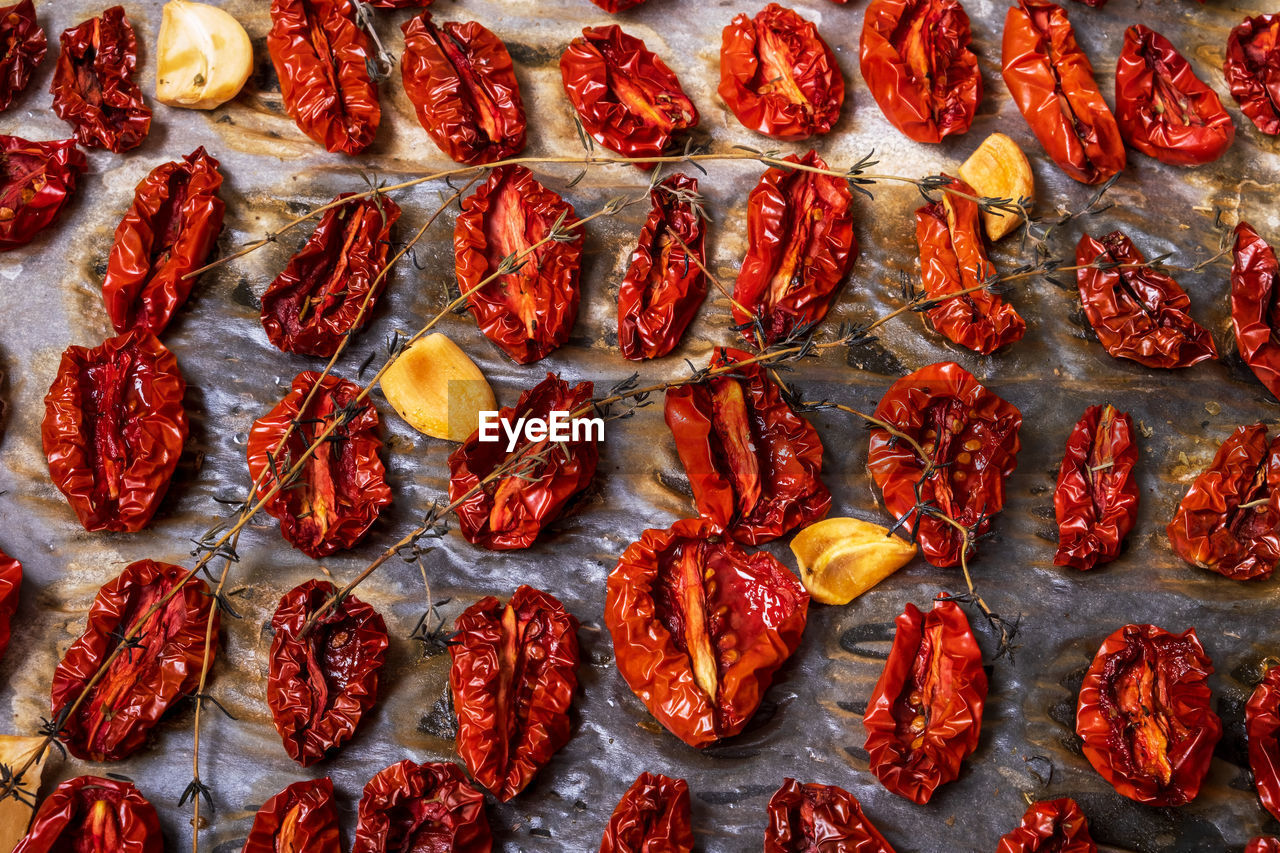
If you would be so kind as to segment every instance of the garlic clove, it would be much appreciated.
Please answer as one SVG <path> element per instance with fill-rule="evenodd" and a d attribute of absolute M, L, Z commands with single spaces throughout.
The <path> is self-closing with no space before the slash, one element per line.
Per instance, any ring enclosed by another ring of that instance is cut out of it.
<path fill-rule="evenodd" d="M 167 105 L 193 109 L 212 109 L 234 98 L 246 83 L 253 70 L 252 45 L 246 32 L 237 20 L 225 11 L 213 6 L 188 0 L 170 0 L 163 8 L 157 50 L 158 62 L 156 99 Z"/>
<path fill-rule="evenodd" d="M 477 428 L 480 411 L 493 411 L 497 409 L 494 393 L 484 376 L 467 354 L 443 334 L 434 333 L 415 342 L 399 355 L 380 381 L 383 395 L 401 417 L 416 430 L 432 437 L 464 442 Z"/>

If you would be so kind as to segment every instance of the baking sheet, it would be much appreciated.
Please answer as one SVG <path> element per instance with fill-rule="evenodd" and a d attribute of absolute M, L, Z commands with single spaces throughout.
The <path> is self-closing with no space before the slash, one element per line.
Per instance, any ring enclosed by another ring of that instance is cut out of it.
<path fill-rule="evenodd" d="M 659 728 L 617 674 L 602 619 L 605 575 L 640 531 L 692 514 L 692 499 L 658 406 L 609 426 L 598 477 L 573 511 L 528 552 L 487 553 L 451 533 L 422 562 L 447 621 L 484 594 L 506 596 L 523 581 L 553 592 L 582 621 L 583 664 L 572 739 L 515 802 L 488 806 L 501 850 L 593 850 L 615 802 L 641 770 L 687 778 L 700 851 L 758 851 L 769 797 L 787 775 L 848 788 L 899 851 L 985 851 L 1020 820 L 1027 798 L 1076 797 L 1106 849 L 1152 851 L 1239 850 L 1252 835 L 1280 830 L 1252 794 L 1243 738 L 1243 707 L 1264 656 L 1276 650 L 1276 582 L 1240 584 L 1186 566 L 1170 552 L 1162 530 L 1187 486 L 1237 424 L 1277 418 L 1276 404 L 1232 351 L 1226 265 L 1178 276 L 1225 358 L 1182 371 L 1161 373 L 1110 358 L 1093 339 L 1074 294 L 1037 280 L 1009 295 L 1030 326 L 1024 340 L 994 357 L 978 357 L 925 330 L 914 314 L 889 322 L 872 346 L 803 363 L 793 377 L 809 397 L 828 397 L 869 411 L 894 378 L 933 361 L 955 359 L 1024 411 L 1023 448 L 1005 509 L 973 568 L 980 589 L 997 612 L 1023 617 L 1016 660 L 994 662 L 981 744 L 957 780 L 920 808 L 883 790 L 867 769 L 860 718 L 903 605 L 964 588 L 959 574 L 917 561 L 848 607 L 812 606 L 804 642 L 744 734 L 699 754 Z M 132 560 L 148 557 L 190 565 L 190 543 L 247 490 L 246 432 L 316 360 L 282 354 L 269 345 L 257 319 L 257 300 L 309 228 L 205 276 L 164 337 L 187 377 L 191 436 L 168 496 L 150 529 L 136 535 L 86 534 L 49 480 L 38 437 L 44 396 L 67 344 L 95 345 L 111 332 L 98 295 L 113 228 L 149 169 L 204 144 L 223 164 L 228 212 L 222 254 L 341 192 L 363 189 L 362 171 L 388 181 L 451 165 L 426 139 L 396 78 L 382 86 L 384 116 L 375 146 L 358 159 L 323 153 L 285 116 L 264 43 L 269 24 L 265 0 L 227 0 L 254 40 L 258 69 L 244 93 L 227 107 L 201 114 L 159 106 L 146 144 L 125 156 L 90 151 L 90 171 L 59 224 L 25 249 L 0 256 L 0 393 L 9 405 L 0 422 L 0 546 L 23 561 L 27 574 L 12 647 L 0 667 L 0 732 L 35 733 L 57 659 L 81 629 L 95 590 Z M 420 567 L 394 560 L 357 593 L 384 614 L 393 639 L 381 701 L 339 757 L 304 772 L 285 756 L 266 710 L 264 678 L 271 612 L 284 591 L 321 571 L 345 580 L 409 528 L 446 488 L 448 444 L 415 435 L 379 396 L 394 503 L 359 549 L 316 564 L 288 546 L 265 514 L 245 531 L 230 585 L 241 620 L 228 620 L 210 691 L 238 719 L 207 713 L 200 768 L 217 808 L 200 840 L 204 850 L 239 851 L 257 806 L 293 780 L 326 773 L 335 779 L 348 844 L 361 788 L 375 771 L 395 761 L 453 759 L 446 656 L 408 638 L 427 605 Z M 1137 153 L 1108 199 L 1116 206 L 1082 224 L 1096 235 L 1123 227 L 1148 257 L 1174 251 L 1173 263 L 1193 264 L 1217 251 L 1214 208 L 1248 218 L 1267 238 L 1279 239 L 1276 144 L 1240 115 L 1221 78 L 1226 32 L 1258 5 L 1114 0 L 1102 11 L 1071 3 L 1068 11 L 1108 98 L 1125 25 L 1140 21 L 1166 34 L 1224 99 L 1237 123 L 1237 142 L 1219 163 L 1193 170 L 1165 166 Z M 1121 798 L 1086 764 L 1074 735 L 1074 702 L 1083 673 L 1101 640 L 1123 623 L 1148 621 L 1176 632 L 1194 624 L 1219 671 L 1210 681 L 1227 730 L 1200 798 L 1183 809 L 1150 809 Z M 1093 191 L 1066 179 L 1042 153 L 998 77 L 1004 2 L 968 0 L 986 93 L 972 131 L 935 147 L 910 143 L 884 120 L 856 71 L 863 6 L 794 0 L 836 50 L 849 88 L 841 124 L 814 144 L 831 165 L 848 167 L 874 148 L 881 171 L 914 177 L 954 168 L 993 130 L 1011 134 L 1033 160 L 1042 212 L 1081 206 Z M 615 351 L 616 290 L 646 207 L 588 226 L 581 312 L 570 343 L 537 366 L 513 366 L 462 316 L 441 325 L 480 365 L 505 405 L 550 370 L 605 388 L 639 368 L 644 383 L 705 363 L 713 343 L 736 343 L 726 300 L 713 291 L 679 350 L 657 363 L 625 363 Z M 1088 575 L 1054 567 L 1053 486 L 1066 435 L 1086 406 L 1110 400 L 1142 422 L 1140 519 L 1120 560 Z M 482 21 L 509 43 L 530 115 L 530 156 L 579 153 L 557 65 L 561 49 L 582 28 L 611 18 L 584 0 L 437 0 L 437 18 Z M 616 19 L 670 63 L 703 113 L 702 131 L 718 151 L 737 143 L 800 152 L 807 146 L 772 142 L 742 129 L 717 97 L 719 31 L 738 11 L 757 12 L 760 0 L 653 0 Z M 862 256 L 825 325 L 868 320 L 897 307 L 900 275 L 915 275 L 914 187 L 882 184 L 854 204 Z M 448 302 L 453 283 L 450 212 L 394 275 L 387 295 L 336 371 L 351 380 L 394 330 L 413 331 Z M 190 846 L 190 807 L 176 804 L 190 777 L 191 709 L 172 712 L 138 756 L 112 765 L 54 761 L 47 782 L 105 770 L 130 776 L 158 808 L 171 850 Z M 824 478 L 834 494 L 833 514 L 886 521 L 865 470 L 866 432 L 843 414 L 813 415 L 827 449 Z M 731 283 L 744 246 L 746 195 L 763 169 L 752 163 L 719 163 L 699 177 L 715 220 L 708 237 L 714 270 Z M 49 109 L 54 47 L 26 95 L 0 117 L 0 131 L 44 139 L 69 133 Z M 648 180 L 632 168 L 595 171 L 566 191 L 575 168 L 539 170 L 585 214 Z M 153 93 L 160 1 L 124 3 L 140 35 L 142 89 Z M 45 0 L 37 12 L 50 38 L 103 8 L 90 0 Z M 401 193 L 403 240 L 436 208 L 442 184 Z M 378 12 L 378 33 L 394 53 L 407 12 Z M 1072 257 L 1081 225 L 1071 224 L 1051 241 L 1055 256 Z M 1024 261 L 1012 239 L 993 252 L 1002 270 Z M 769 549 L 794 567 L 785 544 Z M 974 619 L 987 652 L 993 639 Z"/>

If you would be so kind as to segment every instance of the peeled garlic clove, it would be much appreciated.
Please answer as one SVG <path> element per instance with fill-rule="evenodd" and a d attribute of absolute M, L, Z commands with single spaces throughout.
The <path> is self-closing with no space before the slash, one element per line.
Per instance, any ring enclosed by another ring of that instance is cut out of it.
<path fill-rule="evenodd" d="M 1026 198 L 1028 211 L 1034 199 L 1034 179 L 1028 160 L 1015 141 L 1003 134 L 993 132 L 958 169 L 958 176 L 980 196 L 1009 199 L 1015 202 Z M 982 211 L 983 222 L 988 238 L 995 242 L 1023 224 L 1021 218 L 1013 213 Z"/>
<path fill-rule="evenodd" d="M 171 106 L 198 109 L 212 109 L 235 97 L 251 75 L 253 67 L 252 45 L 246 31 L 234 17 L 217 7 L 188 0 L 170 0 L 163 8 L 157 51 L 158 62 L 156 100 Z"/>
<path fill-rule="evenodd" d="M 887 528 L 853 518 L 828 518 L 801 530 L 793 539 L 790 546 L 798 561 L 802 583 L 816 601 L 827 604 L 847 604 L 908 563 L 916 553 L 915 545 L 890 534 Z"/>
<path fill-rule="evenodd" d="M 429 436 L 459 442 L 464 441 L 477 429 L 480 411 L 493 411 L 497 409 L 494 393 L 483 375 L 471 359 L 444 334 L 434 333 L 415 342 L 399 355 L 380 381 L 383 395 L 401 417 L 415 429 Z"/>

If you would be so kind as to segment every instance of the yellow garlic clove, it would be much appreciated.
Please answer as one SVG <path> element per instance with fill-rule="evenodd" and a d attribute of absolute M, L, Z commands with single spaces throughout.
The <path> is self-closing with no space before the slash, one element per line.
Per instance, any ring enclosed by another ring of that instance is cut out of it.
<path fill-rule="evenodd" d="M 1029 213 L 1034 197 L 1034 180 L 1030 165 L 1017 143 L 1003 133 L 992 133 L 957 171 L 960 179 L 971 186 L 979 196 L 1010 199 L 1015 202 L 1025 198 Z M 988 238 L 994 242 L 1017 228 L 1023 220 L 1013 213 L 983 211 L 982 216 Z"/>
<path fill-rule="evenodd" d="M 444 334 L 434 333 L 417 341 L 400 354 L 379 382 L 384 396 L 402 418 L 415 429 L 429 436 L 460 442 L 465 440 L 477 429 L 480 412 L 497 410 L 494 393 L 483 375 L 471 359 Z"/>
<path fill-rule="evenodd" d="M 790 546 L 798 561 L 802 583 L 816 601 L 827 604 L 847 604 L 908 563 L 916 553 L 916 546 L 896 536 L 890 535 L 887 528 L 853 518 L 828 518 L 803 529 L 793 539 Z"/>
<path fill-rule="evenodd" d="M 33 803 L 39 790 L 45 762 L 54 748 L 45 749 L 39 760 L 33 763 L 23 774 L 21 784 L 16 787 L 15 795 L 0 800 L 0 851 L 8 853 L 14 849 L 25 834 L 34 812 Z M 0 735 L 0 764 L 14 770 L 21 767 L 40 749 L 47 746 L 42 737 L 32 737 L 9 735 Z"/>
<path fill-rule="evenodd" d="M 157 47 L 157 100 L 171 106 L 195 109 L 212 109 L 234 98 L 245 84 L 253 70 L 252 46 L 245 30 L 235 18 L 220 8 L 188 0 L 171 0 L 163 6 L 161 27 Z"/>

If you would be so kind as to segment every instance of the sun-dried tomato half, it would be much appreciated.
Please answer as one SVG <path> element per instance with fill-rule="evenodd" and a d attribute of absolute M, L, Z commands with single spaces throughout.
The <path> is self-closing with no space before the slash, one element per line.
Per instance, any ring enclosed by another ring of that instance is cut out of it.
<path fill-rule="evenodd" d="M 705 297 L 706 281 L 702 268 L 705 264 L 705 222 L 698 208 L 698 181 L 683 174 L 674 174 L 652 189 L 650 196 L 652 208 L 643 228 L 618 293 L 618 344 L 623 357 L 633 360 L 662 357 L 676 348 Z"/>
<path fill-rule="evenodd" d="M 303 630 L 309 619 L 338 591 L 331 582 L 311 579 L 282 596 L 271 623 L 274 630 L 268 669 L 267 696 L 273 719 L 289 757 L 306 767 L 334 754 L 353 736 L 364 715 L 377 702 L 380 671 L 384 665 L 389 642 L 383 619 L 371 606 L 349 594 L 314 621 L 304 635 Z"/>
<path fill-rule="evenodd" d="M 9 251 L 27 244 L 39 232 L 52 223 L 76 189 L 79 176 L 87 168 L 87 159 L 72 139 L 50 142 L 34 142 L 15 136 L 0 134 L 0 252 Z"/>
<path fill-rule="evenodd" d="M 721 538 L 716 525 L 705 519 L 685 519 L 666 530 L 646 529 L 640 540 L 629 546 L 608 578 L 604 619 L 613 639 L 616 664 L 624 679 L 659 722 L 688 745 L 701 748 L 741 732 L 757 709 L 776 672 L 798 647 L 806 621 L 809 595 L 790 571 L 766 551 L 748 554 L 732 542 Z"/>
<path fill-rule="evenodd" d="M 1280 134 L 1280 13 L 1247 17 L 1230 32 L 1227 41 L 1223 73 L 1231 93 L 1243 112 L 1261 132 L 1271 135 Z"/>
<path fill-rule="evenodd" d="M 937 566 L 959 566 L 964 537 L 949 523 L 917 510 L 917 501 L 933 506 L 980 535 L 990 529 L 992 518 L 1003 508 L 1005 482 L 1016 466 L 1022 417 L 1019 410 L 977 382 L 974 376 L 952 361 L 924 367 L 895 382 L 882 399 L 873 415 L 911 438 L 928 456 L 923 460 L 912 445 L 874 427 L 871 432 L 867 466 L 882 493 L 886 510 L 914 532 L 926 560 Z M 929 477 L 920 481 L 927 467 Z"/>
<path fill-rule="evenodd" d="M 250 429 L 247 451 L 250 474 L 262 498 L 280 481 L 283 485 L 264 508 L 280 521 L 282 536 L 306 555 L 318 559 L 357 545 L 392 498 L 378 452 L 382 445 L 378 435 L 379 415 L 368 399 L 360 399 L 361 389 L 354 382 L 308 370 L 295 377 L 289 394 Z M 295 479 L 287 479 L 291 468 L 320 434 L 335 422 L 339 424 L 305 461 Z M 291 421 L 296 424 L 282 450 L 277 449 Z M 321 387 L 304 410 L 302 405 L 318 380 Z"/>
<path fill-rule="evenodd" d="M 40 432 L 53 483 L 64 493 L 85 530 L 139 531 L 149 523 L 168 487 L 189 431 L 183 401 L 186 386 L 174 355 L 152 334 L 135 331 L 112 338 L 95 348 L 71 346 L 64 353 L 55 379 L 45 399 L 46 414 Z"/>
<path fill-rule="evenodd" d="M 1245 708 L 1245 718 L 1249 764 L 1253 774 L 1255 787 L 1262 805 L 1274 816 L 1280 819 L 1280 666 L 1272 665 L 1254 690 Z"/>
<path fill-rule="evenodd" d="M 19 601 L 19 595 L 23 578 L 23 569 L 21 563 L 0 549 L 0 659 L 8 646 L 11 634 L 11 620 L 17 609 Z"/>
<path fill-rule="evenodd" d="M 593 383 L 584 382 L 572 387 L 550 372 L 541 383 L 522 393 L 515 407 L 504 407 L 498 414 L 499 425 L 490 440 L 481 441 L 479 429 L 449 456 L 449 501 L 461 501 L 456 509 L 461 534 L 470 542 L 494 551 L 529 548 L 546 526 L 558 518 L 571 499 L 590 484 L 599 460 L 599 438 L 585 431 L 565 442 L 552 442 L 549 436 L 534 442 L 523 430 L 515 447 L 508 453 L 506 428 L 516 429 L 523 420 L 548 420 L 554 412 L 574 412 L 591 402 Z M 529 460 L 498 480 L 483 482 L 516 455 Z"/>
<path fill-rule="evenodd" d="M 769 168 L 748 198 L 748 245 L 734 289 L 734 322 L 748 325 L 742 333 L 754 343 L 767 345 L 824 318 L 837 290 L 859 254 L 852 219 L 852 195 L 844 179 L 803 170 Z M 786 161 L 826 170 L 828 166 L 812 149 L 802 159 L 788 154 Z"/>
<path fill-rule="evenodd" d="M 440 762 L 419 764 L 405 760 L 381 770 L 365 786 L 358 810 L 358 826 L 350 853 L 491 853 L 492 842 L 482 794 L 469 785 L 462 770 L 456 764 Z"/>
<path fill-rule="evenodd" d="M 1236 226 L 1231 277 L 1231 306 L 1232 324 L 1240 356 L 1266 388 L 1275 396 L 1280 397 L 1280 267 L 1273 249 L 1249 223 L 1242 221 Z"/>
<path fill-rule="evenodd" d="M 984 90 L 976 56 L 971 49 L 970 20 L 958 0 L 873 0 L 867 8 L 860 40 L 860 66 L 864 80 L 885 117 L 904 134 L 916 142 L 935 143 L 950 135 L 966 133 L 973 121 Z"/>
<path fill-rule="evenodd" d="M 1053 564 L 1086 570 L 1115 559 L 1136 520 L 1140 491 L 1135 475 L 1138 453 L 1131 416 L 1108 404 L 1090 406 L 1069 435 L 1054 494 L 1055 515 L 1060 537 Z"/>
<path fill-rule="evenodd" d="M 929 307 L 925 313 L 933 327 L 954 342 L 981 354 L 989 354 L 1022 338 L 1027 324 L 1011 304 L 984 288 L 945 300 L 950 295 L 981 286 L 996 275 L 996 268 L 987 257 L 979 204 L 971 198 L 944 191 L 940 199 L 919 208 L 915 213 L 922 282 L 928 299 L 945 299 Z M 977 194 L 972 187 L 957 178 L 950 178 L 952 190 L 972 196 Z"/>
<path fill-rule="evenodd" d="M 1266 837 L 1259 837 L 1252 839 L 1246 847 L 1243 853 L 1280 853 L 1280 838 L 1268 836 Z"/>
<path fill-rule="evenodd" d="M 165 845 L 156 811 L 130 781 L 92 776 L 79 776 L 61 783 L 42 802 L 25 837 L 14 849 L 14 853 L 93 853 L 112 851 L 123 853 L 164 853 Z"/>
<path fill-rule="evenodd" d="M 1265 579 L 1270 577 L 1280 557 L 1280 435 L 1268 442 L 1267 425 L 1258 423 L 1237 428 L 1222 444 L 1209 467 L 1198 476 L 1182 500 L 1166 531 L 1173 550 L 1187 562 L 1237 580 Z"/>
<path fill-rule="evenodd" d="M 75 712 L 67 718 L 61 739 L 69 751 L 78 758 L 99 762 L 121 760 L 136 752 L 164 713 L 197 686 L 207 649 L 212 660 L 218 643 L 220 618 L 215 614 L 210 644 L 206 647 L 206 629 L 213 600 L 203 579 L 192 578 L 144 623 L 133 648 L 125 649 L 111 664 Z M 84 632 L 69 648 L 54 672 L 51 707 L 55 718 L 81 694 L 123 636 L 151 608 L 187 575 L 182 567 L 143 559 L 127 566 L 118 577 L 102 586 L 91 605 Z"/>
<path fill-rule="evenodd" d="M 573 40 L 560 59 L 560 68 L 565 91 L 586 132 L 603 146 L 626 157 L 657 157 L 667 151 L 676 136 L 695 127 L 699 120 L 698 111 L 681 86 L 676 74 L 639 39 L 625 33 L 616 25 L 584 29 L 581 37 Z M 652 168 L 652 164 L 639 164 L 644 168 Z"/>
<path fill-rule="evenodd" d="M 838 120 L 843 102 L 845 84 L 834 53 L 818 33 L 815 25 L 791 9 L 771 3 L 752 19 L 743 14 L 738 14 L 722 33 L 719 94 L 745 128 L 783 140 L 799 140 L 830 131 Z"/>
<path fill-rule="evenodd" d="M 257 812 L 241 853 L 341 853 L 339 818 L 333 796 L 333 782 L 329 777 L 293 783 L 267 801 Z"/>
<path fill-rule="evenodd" d="M 427 11 L 401 25 L 406 45 L 401 62 L 403 85 L 420 122 L 437 146 L 454 161 L 467 164 L 489 163 L 518 154 L 525 146 L 527 122 L 519 84 L 505 43 L 479 22 L 446 22 L 438 28 Z"/>
<path fill-rule="evenodd" d="M 628 789 L 615 808 L 601 842 L 599 853 L 692 853 L 694 845 L 689 790 L 685 780 L 645 772 L 641 774 Z"/>
<path fill-rule="evenodd" d="M 367 37 L 355 20 L 353 7 L 344 0 L 272 0 L 270 11 L 272 26 L 267 37 L 267 48 L 277 75 L 285 108 L 302 132 L 331 152 L 359 154 L 373 142 L 381 117 L 378 91 L 369 73 L 370 51 Z"/>
<path fill-rule="evenodd" d="M 137 61 L 137 46 L 135 34 L 121 6 L 113 6 L 104 11 L 100 17 L 92 18 L 62 33 L 60 40 L 61 48 L 50 89 L 55 113 L 74 127 L 77 142 L 86 147 L 97 147 L 120 153 L 137 147 L 148 135 L 152 113 L 133 77 Z"/>
<path fill-rule="evenodd" d="M 593 3 L 605 11 L 612 13 L 621 12 L 640 5 L 646 0 L 592 0 Z"/>
<path fill-rule="evenodd" d="M 44 60 L 47 50 L 47 39 L 36 18 L 33 0 L 21 0 L 16 4 L 0 8 L 0 111 L 7 109 L 26 88 L 36 67 Z"/>
<path fill-rule="evenodd" d="M 367 323 L 387 280 L 378 278 L 386 266 L 392 225 L 400 218 L 401 208 L 386 196 L 353 198 L 351 193 L 340 194 L 335 200 L 352 199 L 326 211 L 310 237 L 268 288 L 261 300 L 261 321 L 270 341 L 283 351 L 330 358 L 339 348 L 344 338 Z"/>
<path fill-rule="evenodd" d="M 195 280 L 184 277 L 205 263 L 221 231 L 225 206 L 218 193 L 223 180 L 218 161 L 199 147 L 180 162 L 169 162 L 156 167 L 135 189 L 134 201 L 116 229 L 103 284 L 103 295 L 107 312 L 117 333 L 135 329 L 160 334 L 189 296 Z"/>
<path fill-rule="evenodd" d="M 802 784 L 788 777 L 767 804 L 768 820 L 764 841 L 763 853 L 818 853 L 822 851 L 835 851 L 839 853 L 894 853 L 894 849 L 863 812 L 859 801 L 850 793 L 839 787 L 820 784 Z"/>
<path fill-rule="evenodd" d="M 1189 315 L 1190 299 L 1174 279 L 1165 272 L 1145 266 L 1146 259 L 1127 236 L 1115 230 L 1098 241 L 1087 234 L 1082 235 L 1076 250 L 1077 282 L 1085 314 L 1103 346 L 1114 357 L 1130 359 L 1148 367 L 1167 368 L 1187 367 L 1208 359 L 1217 359 L 1218 353 L 1211 334 Z"/>
<path fill-rule="evenodd" d="M 1034 802 L 1025 812 L 1020 826 L 1001 837 L 996 853 L 1096 853 L 1097 847 L 1089 833 L 1088 820 L 1076 802 L 1068 797 L 1054 800 Z"/>
<path fill-rule="evenodd" d="M 831 505 L 831 495 L 821 478 L 823 446 L 815 428 L 793 410 L 759 364 L 751 363 L 728 375 L 715 376 L 702 383 L 672 388 L 666 392 L 664 412 L 700 514 L 743 544 L 758 544 L 778 538 L 793 529 L 811 524 L 825 516 Z M 751 355 L 738 349 L 716 348 L 709 366 L 713 368 L 744 361 Z"/>
<path fill-rule="evenodd" d="M 455 225 L 454 244 L 458 284 L 481 331 L 521 365 L 538 361 L 567 341 L 578 312 L 583 235 L 572 205 L 537 181 L 523 166 L 505 166 L 494 169 L 485 184 L 464 201 Z M 504 273 L 481 287 L 481 282 L 502 270 L 505 259 L 518 256 L 517 269 Z M 549 240 L 535 249 L 531 247 L 552 235 L 558 220 L 571 238 L 564 240 Z"/>

